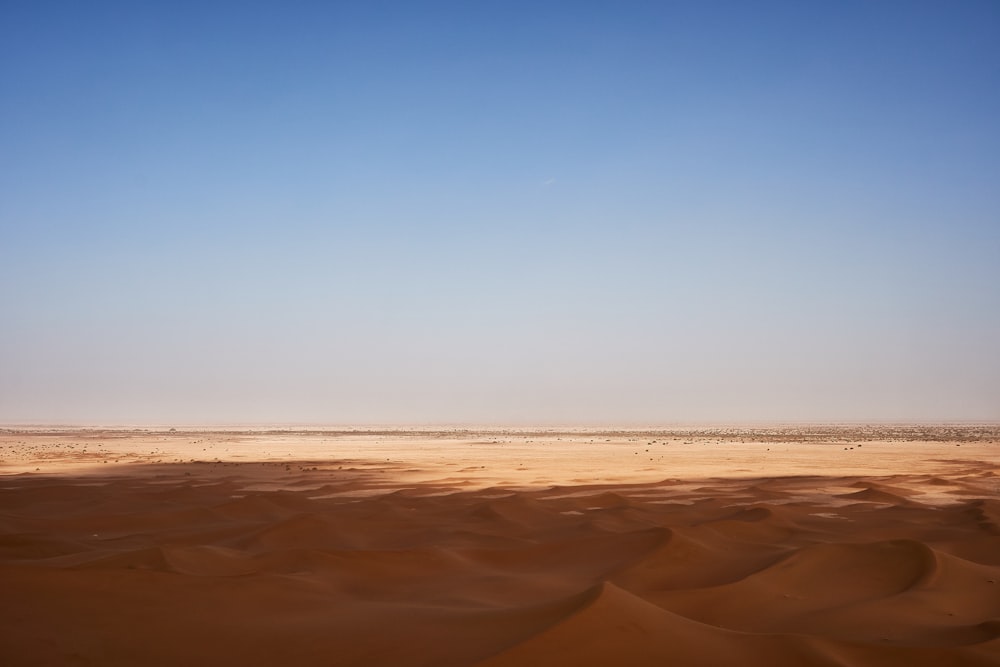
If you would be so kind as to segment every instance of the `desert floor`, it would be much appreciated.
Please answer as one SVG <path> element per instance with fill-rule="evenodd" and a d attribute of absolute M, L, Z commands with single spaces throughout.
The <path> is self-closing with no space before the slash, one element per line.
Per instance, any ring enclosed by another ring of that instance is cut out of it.
<path fill-rule="evenodd" d="M 0 664 L 9 665 L 746 665 L 1000 665 L 1000 425 L 707 428 L 630 431 L 586 429 L 310 429 L 0 429 Z"/>

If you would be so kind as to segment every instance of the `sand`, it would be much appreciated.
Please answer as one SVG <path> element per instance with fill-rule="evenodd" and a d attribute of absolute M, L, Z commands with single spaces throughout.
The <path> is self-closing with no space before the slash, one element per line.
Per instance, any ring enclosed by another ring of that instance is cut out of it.
<path fill-rule="evenodd" d="M 1000 665 L 1000 427 L 992 426 L 690 428 L 635 431 L 582 429 L 292 430 L 0 429 L 0 665 L 558 665 Z"/>

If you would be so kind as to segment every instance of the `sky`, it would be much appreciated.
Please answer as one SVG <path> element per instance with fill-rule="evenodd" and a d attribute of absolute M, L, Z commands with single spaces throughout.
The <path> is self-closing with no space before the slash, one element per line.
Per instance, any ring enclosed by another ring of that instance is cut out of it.
<path fill-rule="evenodd" d="M 131 424 L 664 424 L 721 422 L 1000 421 L 1000 4 L 993 2 L 626 2 L 61 2 L 1 0 L 0 5 L 0 423 Z"/>

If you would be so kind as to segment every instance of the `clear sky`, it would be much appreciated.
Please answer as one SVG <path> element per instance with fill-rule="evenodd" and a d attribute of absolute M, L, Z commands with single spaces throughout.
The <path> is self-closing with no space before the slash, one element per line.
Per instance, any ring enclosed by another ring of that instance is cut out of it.
<path fill-rule="evenodd" d="M 726 421 L 1000 420 L 1000 2 L 915 2 L 58 2 L 0 2 L 0 422 L 234 423 L 660 423 Z"/>

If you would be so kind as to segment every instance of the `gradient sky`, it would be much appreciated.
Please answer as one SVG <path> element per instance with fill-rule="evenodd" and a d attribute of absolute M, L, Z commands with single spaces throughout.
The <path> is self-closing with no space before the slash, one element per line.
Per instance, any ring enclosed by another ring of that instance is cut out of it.
<path fill-rule="evenodd" d="M 0 421 L 80 423 L 657 423 L 728 421 L 1000 420 L 1000 4 L 992 1 L 920 2 L 54 2 L 0 2 Z"/>

